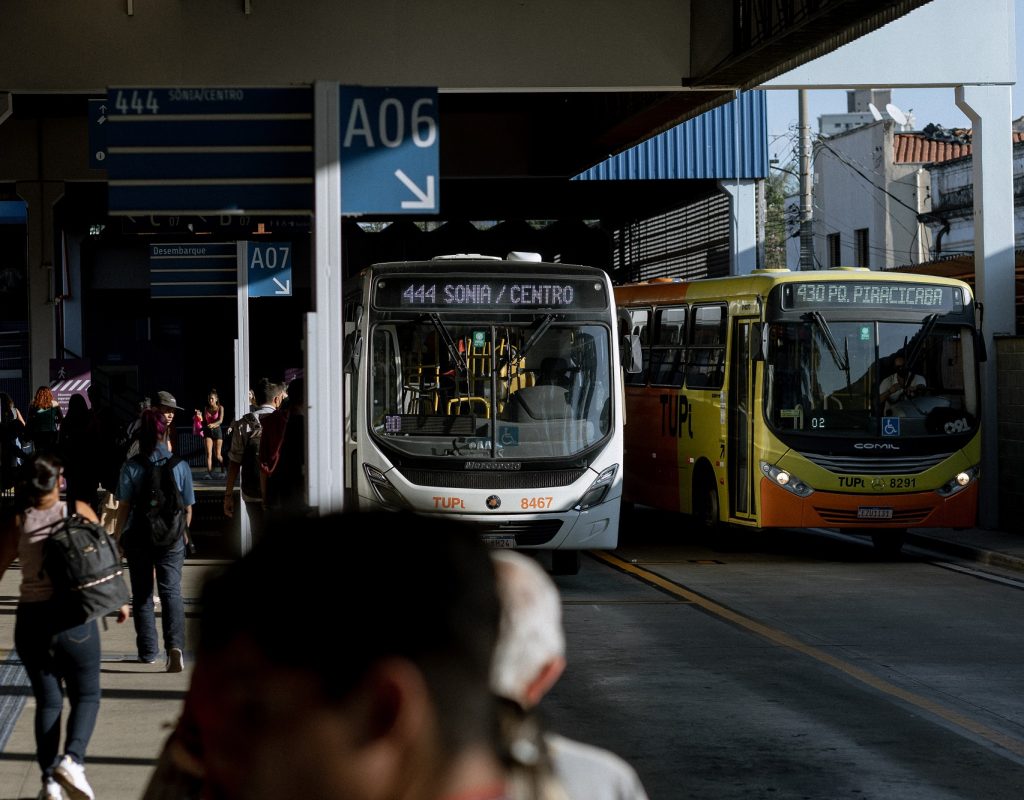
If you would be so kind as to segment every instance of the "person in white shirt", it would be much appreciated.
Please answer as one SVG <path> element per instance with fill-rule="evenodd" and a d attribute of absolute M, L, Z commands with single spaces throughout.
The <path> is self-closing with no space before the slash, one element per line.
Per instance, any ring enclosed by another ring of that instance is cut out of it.
<path fill-rule="evenodd" d="M 509 550 L 494 550 L 492 554 L 502 612 L 497 643 L 492 664 L 491 688 L 498 697 L 512 702 L 522 710 L 524 720 L 529 721 L 531 713 L 562 674 L 566 666 L 564 629 L 562 625 L 561 600 L 557 587 L 537 561 L 525 555 Z M 550 731 L 542 731 L 541 739 L 555 776 L 569 800 L 647 800 L 647 794 L 635 769 L 620 756 L 605 749 L 570 739 Z M 547 798 L 558 796 L 557 790 L 546 793 Z M 514 742 L 511 747 L 514 756 L 517 748 Z"/>

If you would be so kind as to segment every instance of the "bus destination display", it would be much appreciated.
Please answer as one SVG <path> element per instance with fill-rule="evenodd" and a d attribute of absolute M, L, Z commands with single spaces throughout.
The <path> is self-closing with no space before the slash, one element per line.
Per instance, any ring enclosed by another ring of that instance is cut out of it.
<path fill-rule="evenodd" d="M 963 298 L 959 288 L 947 286 L 860 281 L 821 281 L 815 282 L 786 284 L 783 288 L 783 308 L 790 310 L 813 310 L 850 308 L 854 307 L 900 309 L 940 312 L 959 311 L 963 309 Z"/>
<path fill-rule="evenodd" d="M 607 307 L 609 300 L 601 282 L 590 279 L 578 280 L 548 280 L 532 276 L 480 279 L 469 276 L 448 277 L 444 279 L 419 275 L 382 279 L 377 281 L 375 303 L 377 308 L 409 310 L 414 309 L 435 310 L 444 309 L 509 310 L 547 308 L 571 310 L 582 309 L 598 309 Z"/>

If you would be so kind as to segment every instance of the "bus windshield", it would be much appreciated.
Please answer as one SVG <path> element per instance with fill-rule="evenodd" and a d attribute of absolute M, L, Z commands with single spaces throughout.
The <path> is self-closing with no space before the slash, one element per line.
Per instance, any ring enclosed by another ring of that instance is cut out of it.
<path fill-rule="evenodd" d="M 767 420 L 782 436 L 788 431 L 824 436 L 941 436 L 975 430 L 979 414 L 973 334 L 968 326 L 943 324 L 936 314 L 917 322 L 831 320 L 818 311 L 811 311 L 797 321 L 772 323 L 770 329 L 765 394 Z"/>
<path fill-rule="evenodd" d="M 380 323 L 373 329 L 370 349 L 369 428 L 381 445 L 409 456 L 478 460 L 515 460 L 575 457 L 605 439 L 612 432 L 612 333 L 606 325 L 556 323 L 552 315 L 532 316 L 521 324 L 467 322 L 434 312 L 416 318 Z"/>

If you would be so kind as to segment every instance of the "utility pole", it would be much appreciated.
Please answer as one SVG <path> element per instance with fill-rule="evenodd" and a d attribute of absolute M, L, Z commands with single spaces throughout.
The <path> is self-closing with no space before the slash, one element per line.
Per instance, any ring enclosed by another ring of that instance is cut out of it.
<path fill-rule="evenodd" d="M 799 96 L 799 177 L 801 201 L 800 206 L 800 227 L 799 231 L 800 251 L 799 270 L 814 270 L 812 223 L 812 196 L 810 170 L 811 152 L 807 91 L 802 89 L 797 91 Z"/>

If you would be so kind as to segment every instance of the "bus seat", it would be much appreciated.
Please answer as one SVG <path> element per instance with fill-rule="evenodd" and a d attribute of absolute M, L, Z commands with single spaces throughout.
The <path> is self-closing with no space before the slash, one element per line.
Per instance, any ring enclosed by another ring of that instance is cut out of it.
<path fill-rule="evenodd" d="M 506 408 L 509 421 L 524 422 L 539 420 L 564 419 L 571 417 L 571 407 L 568 401 L 567 390 L 560 386 L 548 385 L 537 385 L 523 388 L 511 395 Z"/>

